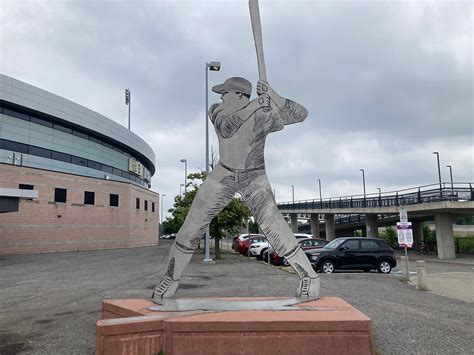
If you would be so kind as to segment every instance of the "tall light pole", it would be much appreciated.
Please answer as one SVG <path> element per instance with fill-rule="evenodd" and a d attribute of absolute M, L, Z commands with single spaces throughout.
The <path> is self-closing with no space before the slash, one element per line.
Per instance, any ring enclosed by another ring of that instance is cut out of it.
<path fill-rule="evenodd" d="M 446 165 L 447 168 L 449 168 L 450 174 L 450 178 L 452 191 L 454 190 L 453 183 L 452 168 L 452 166 L 450 165 Z"/>
<path fill-rule="evenodd" d="M 366 193 L 365 178 L 365 171 L 364 169 L 360 169 L 360 170 L 362 173 L 363 183 L 364 199 L 364 205 L 365 203 L 366 197 Z"/>
<path fill-rule="evenodd" d="M 131 121 L 130 117 L 131 107 L 131 92 L 129 89 L 125 89 L 125 104 L 128 105 L 128 128 L 130 131 L 131 127 Z"/>
<path fill-rule="evenodd" d="M 163 219 L 163 203 L 164 197 L 167 195 L 165 194 L 161 194 L 161 213 L 160 217 L 161 221 L 160 226 L 161 231 L 161 235 L 163 235 L 163 225 L 162 227 Z"/>
<path fill-rule="evenodd" d="M 185 168 L 184 173 L 185 171 L 184 180 L 184 193 L 188 192 L 187 191 L 187 159 L 181 159 L 180 162 L 184 163 Z"/>
<path fill-rule="evenodd" d="M 292 202 L 294 205 L 295 201 L 295 192 L 294 185 L 291 185 L 292 189 Z"/>
<path fill-rule="evenodd" d="M 439 152 L 435 151 L 436 152 L 431 153 L 437 156 L 437 163 L 439 179 L 440 194 L 442 197 L 442 185 L 441 174 L 440 165 Z"/>
<path fill-rule="evenodd" d="M 180 184 L 180 197 L 182 194 L 182 187 L 186 185 L 182 184 Z"/>
<path fill-rule="evenodd" d="M 211 71 L 219 71 L 221 67 L 221 62 L 212 61 L 208 63 L 206 61 L 205 70 L 205 122 L 206 146 L 205 145 L 206 152 L 205 156 L 206 178 L 209 174 L 209 133 L 208 102 L 208 69 Z M 207 226 L 205 234 L 205 256 L 202 262 L 213 262 L 213 261 L 210 255 L 210 247 L 209 226 Z"/>
<path fill-rule="evenodd" d="M 378 187 L 377 188 L 379 192 L 379 196 L 381 193 L 381 189 L 382 188 Z"/>
<path fill-rule="evenodd" d="M 321 209 L 322 207 L 322 199 L 321 184 L 321 179 L 318 178 L 317 181 L 318 179 L 319 187 L 319 191 L 320 199 Z"/>

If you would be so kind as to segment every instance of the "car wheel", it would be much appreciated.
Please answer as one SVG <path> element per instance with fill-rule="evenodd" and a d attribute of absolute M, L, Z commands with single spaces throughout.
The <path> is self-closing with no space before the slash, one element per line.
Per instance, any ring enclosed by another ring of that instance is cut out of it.
<path fill-rule="evenodd" d="M 250 257 L 250 251 L 247 249 L 246 253 L 245 251 L 245 256 Z"/>
<path fill-rule="evenodd" d="M 330 261 L 331 260 L 327 260 L 323 262 L 321 266 L 321 271 L 325 273 L 333 273 L 335 269 L 335 265 L 334 262 Z"/>
<path fill-rule="evenodd" d="M 390 264 L 387 260 L 383 260 L 378 263 L 378 267 L 377 269 L 379 273 L 389 274 L 391 271 L 391 266 Z"/>
<path fill-rule="evenodd" d="M 262 250 L 260 254 L 259 259 L 264 260 L 266 259 L 267 251 L 265 248 L 264 250 Z"/>

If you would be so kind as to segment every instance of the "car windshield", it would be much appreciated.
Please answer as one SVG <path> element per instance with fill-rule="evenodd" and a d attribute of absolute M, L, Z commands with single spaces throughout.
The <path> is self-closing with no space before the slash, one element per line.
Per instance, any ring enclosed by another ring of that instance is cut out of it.
<path fill-rule="evenodd" d="M 325 246 L 324 245 L 324 249 L 334 249 L 338 247 L 338 246 L 344 242 L 344 240 L 342 239 L 335 239 Z"/>

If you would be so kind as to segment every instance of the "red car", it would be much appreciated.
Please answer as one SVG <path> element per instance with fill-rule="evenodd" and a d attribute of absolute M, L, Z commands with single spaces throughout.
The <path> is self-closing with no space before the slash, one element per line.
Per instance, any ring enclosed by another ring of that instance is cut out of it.
<path fill-rule="evenodd" d="M 236 236 L 233 239 L 232 248 L 237 252 L 244 254 L 246 254 L 247 251 L 252 242 L 250 238 L 256 237 L 265 238 L 263 235 L 259 234 L 241 234 Z"/>
<path fill-rule="evenodd" d="M 302 250 L 305 251 L 314 249 L 323 248 L 323 247 L 330 242 L 326 240 L 319 238 L 306 238 L 308 239 L 303 239 L 298 241 L 298 243 Z M 273 250 L 270 254 L 270 262 L 275 265 L 282 265 L 287 266 L 289 265 L 287 261 L 282 257 L 281 257 L 274 251 Z"/>

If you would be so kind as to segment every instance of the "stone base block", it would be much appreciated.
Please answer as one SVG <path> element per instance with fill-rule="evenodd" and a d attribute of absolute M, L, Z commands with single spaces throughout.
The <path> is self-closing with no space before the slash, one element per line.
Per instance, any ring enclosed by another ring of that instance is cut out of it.
<path fill-rule="evenodd" d="M 102 306 L 102 320 L 97 321 L 97 331 L 96 354 L 158 354 L 161 350 L 165 355 L 186 354 L 363 354 L 375 354 L 371 319 L 340 298 L 329 297 L 314 301 L 298 304 L 293 310 L 279 311 L 230 311 L 218 312 L 194 311 L 179 312 L 151 311 L 146 308 L 154 305 L 151 301 L 142 299 L 128 300 L 105 300 Z M 239 301 L 252 300 L 279 299 L 277 298 L 234 298 Z"/>

